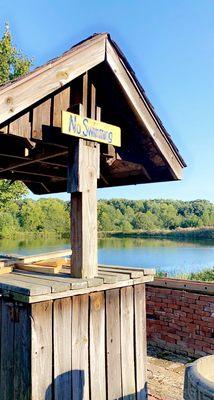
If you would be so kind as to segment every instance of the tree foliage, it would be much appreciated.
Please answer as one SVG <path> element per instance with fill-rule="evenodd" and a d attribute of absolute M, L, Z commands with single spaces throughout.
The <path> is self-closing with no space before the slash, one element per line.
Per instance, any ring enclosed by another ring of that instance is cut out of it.
<path fill-rule="evenodd" d="M 32 64 L 32 60 L 30 59 L 14 46 L 8 23 L 7 25 L 6 23 L 4 32 L 2 37 L 0 40 L 0 85 L 10 80 L 12 80 L 27 73 L 29 69 Z"/>
<path fill-rule="evenodd" d="M 148 231 L 166 229 L 172 230 L 178 228 L 187 228 L 209 226 L 214 226 L 214 207 L 211 202 L 204 200 L 187 201 L 171 200 L 139 200 L 135 201 L 123 199 L 114 199 L 112 200 L 100 200 L 98 207 L 98 213 L 99 229 L 102 231 L 121 231 L 144 230 Z"/>
<path fill-rule="evenodd" d="M 0 40 L 0 85 L 8 81 L 23 75 L 27 73 L 32 65 L 32 61 L 19 50 L 14 46 L 8 23 L 7 23 L 2 37 Z M 0 180 L 0 200 L 1 226 L 9 226 L 9 222 L 8 222 L 11 218 L 11 212 L 14 219 L 14 212 L 12 212 L 12 208 L 16 207 L 15 202 L 21 199 L 23 195 L 27 194 L 28 191 L 25 185 L 21 182 L 12 182 L 5 180 Z M 6 205 L 10 209 L 9 214 L 2 211 Z M 10 226 L 13 226 L 14 221 L 10 221 Z M 15 224 L 15 225 L 17 229 L 17 225 Z"/>
<path fill-rule="evenodd" d="M 214 226 L 214 207 L 211 202 L 204 200 L 198 200 L 189 202 L 166 200 L 142 200 L 134 201 L 123 199 L 113 199 L 111 200 L 100 200 L 98 203 L 98 227 L 99 231 L 123 232 L 171 230 L 172 231 L 177 228 L 187 228 L 209 226 Z M 28 198 L 23 198 L 26 192 L 25 186 L 18 182 L 11 185 L 6 181 L 0 181 L 0 237 L 9 237 L 31 233 L 35 235 L 54 235 L 60 237 L 70 235 L 70 207 L 69 203 L 58 199 L 47 199 L 42 198 L 36 201 Z"/>

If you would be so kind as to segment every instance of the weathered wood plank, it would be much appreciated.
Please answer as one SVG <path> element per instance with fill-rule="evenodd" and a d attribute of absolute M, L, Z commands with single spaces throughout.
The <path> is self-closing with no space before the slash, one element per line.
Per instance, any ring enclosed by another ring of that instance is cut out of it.
<path fill-rule="evenodd" d="M 82 295 L 73 297 L 72 312 L 72 399 L 79 400 L 89 400 L 89 368 L 88 339 L 88 327 L 89 319 L 88 321 L 89 311 L 89 299 L 88 295 Z"/>
<path fill-rule="evenodd" d="M 106 292 L 106 339 L 107 375 L 107 392 L 109 400 L 114 399 L 118 399 L 122 397 L 121 367 L 121 354 L 120 331 L 120 310 L 119 289 L 114 289 Z"/>
<path fill-rule="evenodd" d="M 23 302 L 32 303 L 49 300 L 51 299 L 53 300 L 58 298 L 62 298 L 84 294 L 94 292 L 100 292 L 104 290 L 104 291 L 110 289 L 126 287 L 133 285 L 144 283 L 148 283 L 152 281 L 154 277 L 152 276 L 148 276 L 140 278 L 132 279 L 131 279 L 124 281 L 120 281 L 113 283 L 108 284 L 104 284 L 104 283 L 98 286 L 89 287 L 85 288 L 74 289 L 63 292 L 57 293 L 51 293 L 44 295 L 29 296 L 18 293 L 12 292 L 10 294 L 14 300 L 23 301 Z"/>
<path fill-rule="evenodd" d="M 72 258 L 72 274 L 77 277 L 82 278 L 92 278 L 97 276 L 97 266 L 98 262 L 97 245 L 97 200 L 96 196 L 97 182 L 100 171 L 99 163 L 100 157 L 99 145 L 94 142 L 93 146 L 82 139 L 79 139 L 74 151 L 75 151 L 74 158 L 71 189 L 72 193 L 71 198 L 71 223 L 72 229 L 71 236 Z M 85 74 L 83 78 L 83 95 L 81 111 L 81 116 L 87 116 L 88 92 L 88 74 Z"/>
<path fill-rule="evenodd" d="M 181 290 L 193 291 L 195 292 L 207 294 L 214 294 L 214 288 L 213 283 L 205 282 L 205 283 L 194 281 L 190 281 L 183 279 L 163 278 L 155 278 L 154 282 L 150 282 L 152 286 L 169 288 L 173 288 Z"/>
<path fill-rule="evenodd" d="M 144 271 L 136 269 L 128 268 L 120 266 L 112 266 L 100 264 L 98 268 L 98 271 L 107 272 L 117 273 L 118 272 L 120 274 L 130 274 L 131 279 L 132 278 L 138 278 L 144 276 Z"/>
<path fill-rule="evenodd" d="M 24 282 L 15 278 L 12 273 L 10 274 L 1 275 L 0 282 L 0 287 L 1 291 L 9 291 L 16 292 L 27 295 L 31 296 L 36 295 L 42 295 L 51 293 L 51 288 L 47 286 L 43 286 L 35 284 Z"/>
<path fill-rule="evenodd" d="M 52 400 L 52 394 L 53 390 L 52 385 L 52 350 L 53 352 L 52 343 L 52 304 L 51 300 L 46 302 L 37 303 L 32 305 L 31 314 L 31 355 L 32 381 L 31 385 L 32 391 L 32 400 Z"/>
<path fill-rule="evenodd" d="M 147 390 L 146 383 L 147 385 L 146 372 L 146 361 L 147 357 L 146 336 L 146 317 L 145 284 L 139 285 L 134 286 L 134 301 L 135 323 L 135 352 L 136 374 L 136 382 L 137 400 L 147 400 Z"/>
<path fill-rule="evenodd" d="M 32 138 L 37 139 L 42 139 L 42 125 L 50 125 L 51 117 L 51 100 L 50 98 L 33 109 L 33 113 L 32 132 Z"/>
<path fill-rule="evenodd" d="M 13 268 L 11 267 L 13 266 L 7 266 L 9 267 L 5 266 L 6 267 L 2 266 L 4 267 L 0 267 L 0 275 L 5 274 L 7 274 L 11 272 Z"/>
<path fill-rule="evenodd" d="M 123 396 L 128 399 L 132 400 L 136 398 L 135 393 L 136 393 L 135 380 L 134 350 L 134 331 L 133 296 L 133 288 L 131 285 L 130 287 L 122 288 L 121 291 L 121 351 L 122 373 L 122 388 Z M 126 339 L 129 338 L 129 340 Z"/>
<path fill-rule="evenodd" d="M 91 398 L 96 399 L 106 400 L 106 382 L 105 359 L 105 305 L 104 292 L 99 293 L 94 293 L 90 294 L 90 351 L 90 376 Z"/>
<path fill-rule="evenodd" d="M 8 253 L 7 257 L 9 257 L 11 259 L 17 260 L 18 262 L 28 264 L 37 262 L 42 261 L 49 261 L 52 259 L 63 257 L 67 257 L 71 255 L 72 253 L 71 249 L 64 249 L 62 250 L 54 251 L 52 252 L 44 253 L 33 255 L 28 256 L 24 255 L 14 254 L 9 255 Z"/>
<path fill-rule="evenodd" d="M 70 88 L 67 88 L 62 91 L 54 96 L 53 113 L 53 126 L 61 128 L 62 111 L 67 111 L 70 105 Z"/>
<path fill-rule="evenodd" d="M 19 273 L 17 273 L 13 272 L 12 276 L 20 281 L 25 282 L 28 284 L 40 285 L 42 286 L 49 287 L 53 293 L 62 292 L 70 289 L 70 284 L 68 283 L 57 281 L 53 281 L 46 279 L 42 279 L 42 274 L 39 276 L 26 275 Z"/>
<path fill-rule="evenodd" d="M 86 42 L 75 47 L 57 60 L 47 64 L 37 69 L 33 72 L 20 80 L 2 89 L 0 95 L 0 107 L 1 111 L 0 120 L 1 124 L 9 118 L 45 97 L 82 74 L 91 68 L 105 60 L 105 45 L 106 35 L 99 35 Z"/>
<path fill-rule="evenodd" d="M 43 273 L 24 271 L 15 270 L 13 271 L 19 275 L 26 276 L 31 276 L 37 278 L 42 278 L 42 280 L 51 282 L 57 282 L 66 284 L 67 288 L 63 289 L 65 290 L 74 289 L 86 288 L 88 287 L 87 282 L 88 281 L 76 278 L 71 278 L 69 274 L 62 273 L 54 275 L 55 276 L 48 274 L 50 275 L 41 274 Z"/>
<path fill-rule="evenodd" d="M 30 113 L 28 112 L 26 113 L 9 124 L 9 133 L 14 135 L 30 138 L 31 130 L 30 117 Z"/>
<path fill-rule="evenodd" d="M 1 320 L 2 318 L 1 329 L 1 351 L 0 374 L 0 388 L 1 400 L 13 400 L 14 398 L 13 392 L 14 388 L 14 323 L 13 319 L 14 309 L 14 303 L 8 301 L 2 298 L 2 313 Z"/>
<path fill-rule="evenodd" d="M 96 118 L 96 89 L 94 84 L 92 82 L 91 85 L 91 118 L 94 119 Z"/>
<path fill-rule="evenodd" d="M 31 264 L 19 263 L 15 263 L 15 267 L 20 270 L 35 272 L 38 272 L 46 274 L 57 274 L 61 269 L 61 267 L 60 266 L 56 267 L 43 265 Z"/>
<path fill-rule="evenodd" d="M 103 273 L 98 271 L 98 277 L 99 277 L 103 279 L 103 283 L 106 284 L 114 283 L 119 281 L 119 277 L 116 275 L 108 273 Z"/>
<path fill-rule="evenodd" d="M 30 305 L 19 303 L 15 306 L 16 308 L 16 320 L 14 326 L 14 400 L 30 400 L 31 382 L 31 363 L 30 346 L 31 342 L 30 319 Z"/>
<path fill-rule="evenodd" d="M 120 280 L 125 280 L 132 279 L 132 274 L 128 272 L 126 273 L 122 271 L 113 270 L 110 268 L 98 268 L 98 277 L 99 275 L 99 274 L 106 275 L 110 275 L 114 276 L 118 278 L 118 282 Z"/>
<path fill-rule="evenodd" d="M 55 258 L 57 259 L 46 260 L 40 261 L 38 261 L 34 264 L 38 265 L 45 266 L 60 267 L 65 266 L 70 266 L 70 259 L 68 258 Z"/>
<path fill-rule="evenodd" d="M 69 400 L 72 398 L 71 393 L 71 377 L 72 373 L 71 368 L 71 302 L 72 302 L 71 298 L 61 299 L 55 300 L 53 304 L 54 310 L 54 314 L 53 318 L 54 324 L 53 328 L 54 348 L 54 400 Z"/>

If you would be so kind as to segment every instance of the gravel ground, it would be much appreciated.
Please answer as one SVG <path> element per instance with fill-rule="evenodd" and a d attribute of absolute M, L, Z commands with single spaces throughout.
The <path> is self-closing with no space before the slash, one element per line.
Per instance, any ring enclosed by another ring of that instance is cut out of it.
<path fill-rule="evenodd" d="M 147 374 L 148 380 L 149 400 L 183 400 L 183 389 L 184 377 L 185 365 L 193 361 L 191 358 L 179 355 L 153 347 L 154 346 L 148 346 L 148 361 Z"/>

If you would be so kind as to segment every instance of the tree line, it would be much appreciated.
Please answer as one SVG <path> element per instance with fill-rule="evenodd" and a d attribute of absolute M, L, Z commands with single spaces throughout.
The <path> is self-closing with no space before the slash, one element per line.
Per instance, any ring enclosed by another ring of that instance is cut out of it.
<path fill-rule="evenodd" d="M 127 232 L 142 231 L 173 230 L 177 228 L 198 228 L 214 225 L 214 204 L 206 200 L 185 201 L 175 200 L 139 200 L 113 199 L 111 200 L 98 200 L 98 230 L 104 232 Z M 12 183 L 6 180 L 0 180 L 0 237 L 10 237 L 31 234 L 39 236 L 40 235 L 66 237 L 70 236 L 70 203 L 59 199 L 49 198 L 42 198 L 36 201 L 27 197 L 28 191 L 24 184 L 20 182 Z"/>
<path fill-rule="evenodd" d="M 179 200 L 137 200 L 114 199 L 110 200 L 100 200 L 98 207 L 98 215 L 99 231 L 132 231 L 141 230 L 145 231 L 162 230 L 173 230 L 177 228 L 199 228 L 214 225 L 214 204 L 206 200 L 183 201 Z"/>

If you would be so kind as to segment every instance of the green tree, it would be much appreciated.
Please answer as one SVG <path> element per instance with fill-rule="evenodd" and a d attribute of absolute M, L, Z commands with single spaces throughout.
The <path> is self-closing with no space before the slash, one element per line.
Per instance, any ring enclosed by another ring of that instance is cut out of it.
<path fill-rule="evenodd" d="M 0 40 L 0 85 L 8 81 L 23 75 L 27 73 L 29 69 L 33 62 L 14 46 L 8 23 L 7 25 L 6 23 L 4 32 L 2 37 Z M 2 236 L 6 231 L 8 232 L 11 230 L 18 229 L 19 224 L 17 219 L 18 215 L 18 204 L 24 195 L 28 193 L 26 186 L 21 182 L 11 182 L 7 180 L 0 180 L 0 201 L 1 223 L 0 229 Z"/>
<path fill-rule="evenodd" d="M 12 204 L 21 200 L 23 196 L 27 194 L 28 190 L 25 185 L 21 182 L 13 182 L 6 180 L 0 180 L 0 209 L 1 209 L 5 207 L 9 208 L 11 203 Z"/>
<path fill-rule="evenodd" d="M 134 227 L 135 229 L 146 230 L 152 230 L 158 227 L 158 220 L 156 216 L 149 211 L 148 211 L 144 213 L 140 212 L 137 213 L 134 222 Z"/>
<path fill-rule="evenodd" d="M 32 61 L 19 50 L 14 46 L 8 23 L 7 25 L 6 23 L 4 32 L 2 37 L 0 40 L 0 85 L 8 81 L 16 78 L 25 74 L 29 71 L 31 64 L 32 66 Z"/>

